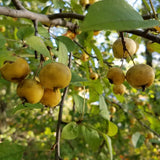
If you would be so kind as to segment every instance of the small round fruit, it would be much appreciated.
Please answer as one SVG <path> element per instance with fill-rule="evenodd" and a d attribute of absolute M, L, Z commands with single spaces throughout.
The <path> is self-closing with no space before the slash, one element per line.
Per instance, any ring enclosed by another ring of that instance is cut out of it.
<path fill-rule="evenodd" d="M 44 105 L 49 107 L 53 107 L 57 105 L 58 105 L 61 100 L 61 94 L 59 89 L 54 89 L 56 90 L 50 89 L 46 89 L 48 88 L 44 89 L 44 94 L 40 102 Z"/>
<path fill-rule="evenodd" d="M 93 35 L 96 36 L 101 32 L 99 31 L 94 31 Z"/>
<path fill-rule="evenodd" d="M 89 0 L 89 4 L 93 4 L 94 3 L 98 1 L 96 0 Z"/>
<path fill-rule="evenodd" d="M 128 52 L 129 52 L 131 56 L 136 53 L 137 47 L 136 42 L 133 40 L 129 38 L 124 37 L 126 38 L 124 38 L 126 49 L 129 51 L 127 52 L 126 50 L 124 54 L 123 48 L 122 39 L 120 38 L 116 40 L 113 44 L 113 53 L 115 58 L 121 58 L 119 59 L 124 58 L 130 57 L 129 56 Z"/>
<path fill-rule="evenodd" d="M 154 80 L 155 76 L 154 70 L 149 65 L 145 64 L 139 64 L 135 65 L 128 70 L 126 74 L 126 78 L 128 83 L 133 87 L 137 89 L 141 89 L 141 87 L 144 91 L 147 87 L 151 86 Z"/>
<path fill-rule="evenodd" d="M 148 133 L 146 138 L 149 139 L 153 139 L 154 138 L 154 134 L 151 132 Z"/>
<path fill-rule="evenodd" d="M 125 80 L 125 76 L 123 72 L 120 68 L 116 67 L 113 67 L 109 69 L 107 75 L 107 77 L 110 83 L 116 84 L 119 85 L 117 84 L 122 84 Z"/>
<path fill-rule="evenodd" d="M 131 117 L 130 122 L 133 126 L 136 122 L 137 121 L 136 118 L 132 118 Z"/>
<path fill-rule="evenodd" d="M 41 70 L 39 74 L 39 77 L 41 85 L 45 88 L 53 89 L 56 88 L 64 88 L 69 85 L 69 84 L 71 80 L 71 72 L 69 68 L 67 68 L 69 67 L 63 64 L 58 62 L 53 62 L 55 63 L 51 63 L 44 66 Z"/>
<path fill-rule="evenodd" d="M 39 82 L 33 79 L 26 79 L 22 81 L 18 84 L 17 89 L 17 94 L 21 99 L 25 99 L 26 101 L 27 102 L 33 104 L 38 103 L 41 99 L 43 95 L 44 91 L 43 87 L 41 86 Z"/>
<path fill-rule="evenodd" d="M 89 55 L 83 52 L 80 58 L 83 62 L 85 62 L 89 60 Z"/>
<path fill-rule="evenodd" d="M 30 73 L 30 69 L 28 64 L 26 60 L 22 58 L 18 58 L 14 61 L 6 61 L 2 67 L 1 66 L 0 71 L 1 73 L 3 78 L 9 81 L 13 82 L 17 83 L 15 82 L 20 82 L 22 80 Z"/>
<path fill-rule="evenodd" d="M 126 89 L 126 87 L 122 84 L 118 85 L 114 85 L 113 87 L 113 91 L 116 95 L 117 94 L 123 95 L 125 93 Z"/>
<path fill-rule="evenodd" d="M 75 40 L 76 34 L 68 30 L 64 35 L 65 36 L 73 40 L 74 38 Z"/>
<path fill-rule="evenodd" d="M 80 0 L 80 4 L 84 7 L 88 4 L 89 4 L 89 0 Z"/>
<path fill-rule="evenodd" d="M 0 26 L 0 32 L 5 32 L 6 30 L 5 26 Z"/>
<path fill-rule="evenodd" d="M 116 111 L 116 108 L 113 106 L 111 106 L 110 111 L 113 115 Z"/>
<path fill-rule="evenodd" d="M 90 74 L 90 78 L 93 80 L 97 80 L 98 78 L 98 74 L 94 72 L 91 72 Z"/>

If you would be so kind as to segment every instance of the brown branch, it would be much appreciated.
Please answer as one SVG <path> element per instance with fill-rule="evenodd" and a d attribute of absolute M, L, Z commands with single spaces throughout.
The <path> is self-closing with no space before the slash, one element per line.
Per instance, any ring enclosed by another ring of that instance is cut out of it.
<path fill-rule="evenodd" d="M 155 15 L 152 14 L 150 15 L 144 15 L 142 16 L 144 20 L 147 20 L 151 19 L 156 18 Z M 156 14 L 157 18 L 158 16 L 158 14 Z"/>
<path fill-rule="evenodd" d="M 72 23 L 68 21 L 66 21 L 63 19 L 57 18 L 59 19 L 50 19 L 47 15 L 35 13 L 27 10 L 19 10 L 13 9 L 6 7 L 1 7 L 0 5 L 0 15 L 9 16 L 9 17 L 22 18 L 26 18 L 32 20 L 37 20 L 37 21 L 42 23 L 46 23 L 56 26 L 63 26 L 69 28 L 70 30 L 74 30 L 75 27 L 77 27 L 77 25 Z"/>
<path fill-rule="evenodd" d="M 67 94 L 68 88 L 67 86 L 64 90 L 62 98 L 60 105 L 58 119 L 56 133 L 56 141 L 55 145 L 56 143 L 55 150 L 55 160 L 61 160 L 60 151 L 60 142 L 61 132 L 61 128 L 62 116 L 63 108 L 64 100 Z M 68 65 L 70 69 L 71 67 L 71 63 L 72 55 L 70 52 L 69 60 L 69 64 Z"/>
<path fill-rule="evenodd" d="M 38 36 L 38 22 L 35 20 L 33 20 L 34 27 L 35 31 L 35 36 Z M 37 51 L 36 50 L 34 51 L 35 55 L 35 59 L 39 58 L 38 57 Z"/>
<path fill-rule="evenodd" d="M 18 11 L 19 10 L 26 10 L 23 6 L 19 0 L 12 0 L 12 2 Z"/>
<path fill-rule="evenodd" d="M 141 36 L 141 37 L 145 38 L 154 42 L 156 42 L 160 44 L 160 36 L 152 34 L 148 32 L 146 34 L 146 31 L 142 30 L 132 30 L 130 31 L 123 31 L 125 32 L 137 35 L 137 36 Z"/>
<path fill-rule="evenodd" d="M 158 137 L 160 138 L 160 134 L 155 131 L 145 124 L 140 120 L 136 117 L 135 117 L 138 122 L 144 127 L 153 133 Z"/>
<path fill-rule="evenodd" d="M 51 19 L 64 18 L 69 18 L 81 20 L 84 20 L 85 16 L 83 15 L 82 15 L 75 13 L 59 13 L 50 15 L 47 16 Z"/>
<path fill-rule="evenodd" d="M 0 5 L 0 15 L 8 16 L 18 18 L 25 18 L 33 20 L 37 20 L 37 21 L 45 24 L 46 23 L 55 26 L 63 26 L 68 28 L 71 30 L 75 30 L 73 29 L 77 28 L 77 25 L 72 23 L 73 22 L 66 21 L 62 18 L 72 18 L 76 19 L 83 20 L 85 16 L 73 13 L 61 13 L 53 15 L 48 15 L 40 14 L 26 10 L 27 9 L 23 10 L 22 9 L 20 10 L 13 9 L 6 7 L 1 7 Z M 142 37 L 152 41 L 155 42 L 160 43 L 160 37 L 156 35 L 149 33 L 145 33 L 145 31 L 143 30 L 133 30 L 129 31 L 123 31 L 125 32 L 134 34 Z M 147 15 L 143 16 L 144 19 L 148 19 L 152 17 Z M 12 0 L 18 2 L 20 2 L 17 0 Z M 22 6 L 20 7 L 19 5 L 19 8 L 22 8 Z"/>

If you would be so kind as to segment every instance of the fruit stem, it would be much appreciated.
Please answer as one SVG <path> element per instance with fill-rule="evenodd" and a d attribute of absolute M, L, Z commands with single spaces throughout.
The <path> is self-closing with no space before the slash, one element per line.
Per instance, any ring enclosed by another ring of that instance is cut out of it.
<path fill-rule="evenodd" d="M 142 91 L 145 91 L 145 85 L 142 86 Z"/>
<path fill-rule="evenodd" d="M 34 26 L 35 32 L 35 36 L 38 36 L 38 21 L 36 20 L 32 20 Z M 36 50 L 34 51 L 35 55 L 35 59 L 39 58 L 38 57 L 37 51 Z"/>
<path fill-rule="evenodd" d="M 149 0 L 153 13 L 156 20 L 158 20 L 156 12 L 153 5 L 152 0 Z"/>
<path fill-rule="evenodd" d="M 123 62 L 125 51 L 128 53 L 134 65 L 135 65 L 135 63 L 130 53 L 126 47 L 125 43 L 124 38 L 123 32 L 120 32 L 120 36 L 122 40 L 123 50 L 123 55 L 121 68 L 123 66 Z"/>

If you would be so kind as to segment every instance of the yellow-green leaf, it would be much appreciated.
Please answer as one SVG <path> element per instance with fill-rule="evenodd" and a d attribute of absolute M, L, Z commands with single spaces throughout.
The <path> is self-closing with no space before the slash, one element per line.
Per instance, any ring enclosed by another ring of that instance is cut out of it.
<path fill-rule="evenodd" d="M 118 131 L 118 127 L 113 123 L 109 121 L 108 122 L 108 130 L 107 134 L 108 136 L 112 136 L 116 135 Z"/>

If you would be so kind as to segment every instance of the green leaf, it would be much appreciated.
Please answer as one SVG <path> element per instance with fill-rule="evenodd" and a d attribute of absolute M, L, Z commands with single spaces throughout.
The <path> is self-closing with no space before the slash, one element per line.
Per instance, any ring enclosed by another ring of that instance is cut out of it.
<path fill-rule="evenodd" d="M 147 49 L 151 52 L 156 52 L 160 53 L 160 44 L 156 43 L 148 43 L 147 45 Z"/>
<path fill-rule="evenodd" d="M 142 0 L 145 6 L 150 13 L 151 9 L 147 1 L 146 0 Z"/>
<path fill-rule="evenodd" d="M 0 49 L 0 67 L 3 66 L 4 61 L 9 60 L 15 60 L 15 57 L 13 56 L 13 52 L 5 50 Z"/>
<path fill-rule="evenodd" d="M 107 135 L 109 136 L 113 136 L 117 134 L 118 130 L 118 128 L 113 122 L 109 121 L 108 122 L 108 130 Z"/>
<path fill-rule="evenodd" d="M 112 144 L 111 140 L 109 136 L 105 134 L 103 134 L 103 136 L 107 144 L 109 150 L 110 156 L 110 160 L 113 160 L 113 153 L 112 148 Z"/>
<path fill-rule="evenodd" d="M 74 139 L 78 136 L 79 132 L 79 125 L 75 122 L 71 122 L 69 123 L 63 128 L 62 133 L 62 138 L 65 139 L 69 140 Z"/>
<path fill-rule="evenodd" d="M 11 109 L 7 112 L 9 112 L 9 114 L 14 114 L 19 111 L 30 109 L 40 109 L 44 107 L 42 104 L 36 104 L 24 103 L 26 104 L 21 104 L 16 107 Z"/>
<path fill-rule="evenodd" d="M 33 27 L 25 26 L 27 27 L 22 27 L 18 30 L 17 35 L 18 38 L 22 40 L 26 38 L 27 37 L 28 37 L 34 33 L 34 28 Z"/>
<path fill-rule="evenodd" d="M 91 46 L 93 49 L 99 61 L 100 65 L 100 67 L 103 67 L 103 58 L 102 54 L 98 48 L 93 44 L 91 44 Z"/>
<path fill-rule="evenodd" d="M 99 97 L 100 113 L 100 114 L 104 119 L 109 120 L 109 113 L 108 108 L 103 96 L 101 94 Z"/>
<path fill-rule="evenodd" d="M 5 141 L 7 142 L 0 143 L 0 159 L 3 160 L 21 160 L 23 155 L 24 150 L 24 146 L 21 146 L 14 143 L 9 142 Z"/>
<path fill-rule="evenodd" d="M 0 36 L 0 48 L 3 48 L 4 47 L 6 42 L 5 38 L 1 33 Z"/>
<path fill-rule="evenodd" d="M 47 13 L 51 6 L 48 6 L 44 7 L 44 8 L 41 12 L 41 14 L 47 14 Z M 46 0 L 46 1 L 47 1 L 48 0 Z"/>
<path fill-rule="evenodd" d="M 102 94 L 103 90 L 103 88 L 102 84 L 99 79 L 95 81 L 90 80 L 92 81 L 87 82 L 87 83 L 89 87 L 90 95 L 89 99 L 90 97 L 89 101 L 91 102 L 94 102 L 99 101 L 99 95 Z"/>
<path fill-rule="evenodd" d="M 127 30 L 131 30 L 139 28 L 147 28 L 155 26 L 159 24 L 159 22 L 155 20 L 143 20 L 142 16 L 136 11 L 124 0 L 102 0 L 104 1 L 100 1 L 94 4 L 89 7 L 88 13 L 83 21 L 81 26 L 80 26 L 83 31 L 96 30 L 116 30 L 120 31 Z"/>
<path fill-rule="evenodd" d="M 77 47 L 73 41 L 69 38 L 65 36 L 61 36 L 57 37 L 57 40 L 62 42 L 63 43 L 64 43 L 67 48 L 68 52 L 70 52 L 74 50 L 75 50 L 76 46 Z"/>
<path fill-rule="evenodd" d="M 84 78 L 80 77 L 77 73 L 73 72 L 72 71 L 72 76 L 71 83 L 75 83 L 88 81 Z"/>
<path fill-rule="evenodd" d="M 68 65 L 68 52 L 67 48 L 65 44 L 59 41 L 58 46 L 58 51 L 55 51 L 57 56 L 58 56 L 58 62 L 62 63 L 66 65 Z"/>
<path fill-rule="evenodd" d="M 58 0 L 52 0 L 53 4 L 54 4 L 54 8 L 60 9 L 58 8 L 64 8 L 65 2 Z"/>
<path fill-rule="evenodd" d="M 0 20 L 0 24 L 2 25 L 9 26 L 9 25 L 13 27 L 13 26 L 15 27 L 19 26 L 17 27 L 28 26 L 32 26 L 30 24 L 22 23 L 18 21 L 14 21 L 9 19 L 2 19 L 4 20 Z"/>
<path fill-rule="evenodd" d="M 93 129 L 87 128 L 84 126 L 82 127 L 84 127 L 82 131 L 82 133 L 86 142 L 89 146 L 90 147 L 95 150 L 96 149 L 99 147 L 100 143 L 100 139 L 99 135 L 97 131 Z"/>
<path fill-rule="evenodd" d="M 75 103 L 76 111 L 80 113 L 86 113 L 87 111 L 87 104 L 85 99 L 80 96 L 76 94 L 74 94 L 73 97 Z"/>
<path fill-rule="evenodd" d="M 26 39 L 26 43 L 33 49 L 40 53 L 41 54 L 42 54 L 47 57 L 50 57 L 50 54 L 42 39 L 40 37 L 34 36 L 32 36 Z"/>
<path fill-rule="evenodd" d="M 50 40 L 50 36 L 47 29 L 43 27 L 38 27 L 38 33 L 45 38 L 45 42 L 47 39 Z"/>
<path fill-rule="evenodd" d="M 136 132 L 136 133 L 132 135 L 132 143 L 135 148 L 138 148 L 144 143 L 145 137 L 138 132 Z"/>

